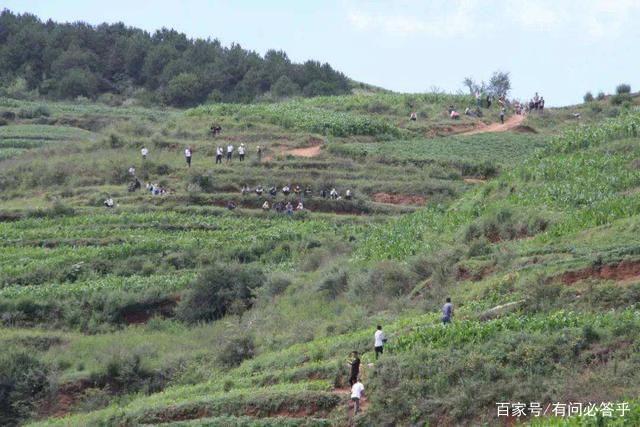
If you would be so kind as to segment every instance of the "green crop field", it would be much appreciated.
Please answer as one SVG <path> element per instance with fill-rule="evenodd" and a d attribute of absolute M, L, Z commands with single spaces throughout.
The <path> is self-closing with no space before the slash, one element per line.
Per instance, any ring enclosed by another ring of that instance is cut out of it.
<path fill-rule="evenodd" d="M 554 109 L 529 117 L 514 131 L 460 135 L 465 131 L 497 119 L 497 110 L 486 110 L 483 119 L 465 117 L 454 123 L 446 116 L 448 105 L 466 106 L 474 100 L 462 95 L 362 93 L 247 104 L 206 104 L 186 110 L 134 106 L 114 107 L 89 101 L 55 102 L 0 99 L 0 111 L 13 118 L 0 128 L 0 399 L 0 424 L 65 425 L 125 425 L 158 424 L 218 426 L 403 425 L 506 425 L 496 412 L 496 402 L 629 402 L 630 414 L 600 425 L 635 425 L 638 417 L 640 266 L 640 114 L 630 108 L 613 117 L 607 108 Z M 348 355 L 360 351 L 367 409 L 354 418 L 348 410 Z M 215 147 L 245 143 L 248 159 L 215 164 Z M 558 419 L 548 415 L 518 420 L 525 425 L 591 425 L 588 418 Z M 377 360 L 372 348 L 375 325 L 382 324 L 388 339 L 384 354 Z M 303 202 L 305 210 L 290 213 L 262 210 L 263 203 Z M 439 309 L 448 296 L 455 305 L 454 323 L 442 326 Z M 143 188 L 129 192 L 131 166 Z M 187 168 L 182 152 L 189 145 L 194 151 L 192 166 Z M 320 190 L 337 189 L 340 199 L 322 198 Z M 167 194 L 153 196 L 145 184 L 162 186 Z M 282 194 L 283 185 L 300 186 L 302 193 Z M 215 138 L 208 133 L 212 122 L 223 128 Z M 297 149 L 314 149 L 308 157 L 299 157 Z M 139 154 L 143 145 L 151 151 L 145 161 Z M 279 189 L 275 198 L 265 192 L 272 185 Z M 113 209 L 102 205 L 107 197 L 115 200 Z M 580 124 L 570 111 L 585 113 Z M 246 196 L 239 193 L 244 184 L 252 189 Z"/>

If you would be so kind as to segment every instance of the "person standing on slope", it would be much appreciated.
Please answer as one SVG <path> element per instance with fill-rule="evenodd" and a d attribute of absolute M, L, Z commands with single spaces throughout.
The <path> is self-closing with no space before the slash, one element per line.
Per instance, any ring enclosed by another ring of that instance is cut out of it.
<path fill-rule="evenodd" d="M 187 147 L 184 151 L 184 153 L 187 165 L 190 169 L 191 166 L 192 156 L 192 151 L 191 147 Z"/>
<path fill-rule="evenodd" d="M 216 152 L 216 164 L 220 164 L 222 163 L 223 151 L 222 147 L 218 146 L 217 145 Z"/>
<path fill-rule="evenodd" d="M 234 147 L 230 142 L 227 147 L 227 153 L 226 162 L 229 163 L 232 159 L 232 155 L 234 148 Z"/>
<path fill-rule="evenodd" d="M 352 356 L 352 360 L 350 362 L 350 368 L 349 385 L 352 386 L 356 383 L 359 375 L 359 370 L 361 361 L 360 360 L 359 355 L 357 351 L 353 351 L 351 355 Z"/>
<path fill-rule="evenodd" d="M 244 161 L 245 155 L 245 147 L 244 143 L 241 143 L 238 150 L 239 158 L 239 159 L 241 162 Z"/>
<path fill-rule="evenodd" d="M 262 149 L 259 145 L 257 148 L 257 162 L 260 163 L 262 159 Z"/>
<path fill-rule="evenodd" d="M 386 340 L 384 333 L 383 333 L 381 325 L 378 325 L 376 331 L 374 335 L 374 348 L 376 357 L 376 361 L 378 359 L 379 355 L 383 354 L 383 350 L 384 344 Z"/>
<path fill-rule="evenodd" d="M 500 111 L 500 118 L 501 124 L 504 124 L 505 109 L 503 106 Z"/>
<path fill-rule="evenodd" d="M 358 414 L 360 410 L 360 400 L 363 396 L 364 391 L 364 387 L 360 379 L 358 377 L 354 385 L 352 385 L 351 390 L 351 399 L 354 404 L 354 416 Z"/>
<path fill-rule="evenodd" d="M 451 298 L 447 297 L 444 305 L 442 309 L 443 313 L 443 317 L 442 318 L 443 324 L 446 324 L 451 323 L 452 318 L 453 314 L 453 306 L 451 302 Z"/>
<path fill-rule="evenodd" d="M 143 160 L 146 160 L 149 151 L 144 145 L 141 149 L 141 153 Z"/>

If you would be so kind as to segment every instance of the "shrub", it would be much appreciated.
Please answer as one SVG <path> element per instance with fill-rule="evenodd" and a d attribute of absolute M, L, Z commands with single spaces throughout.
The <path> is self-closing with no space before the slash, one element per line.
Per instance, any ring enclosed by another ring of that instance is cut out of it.
<path fill-rule="evenodd" d="M 392 261 L 382 261 L 375 266 L 370 272 L 369 279 L 372 288 L 389 297 L 395 297 L 405 295 L 411 292 L 415 286 L 415 276 L 403 266 Z"/>
<path fill-rule="evenodd" d="M 633 101 L 632 100 L 632 96 L 628 93 L 622 92 L 624 93 L 619 93 L 615 95 L 610 98 L 610 101 L 612 105 L 621 105 L 624 103 Z"/>
<path fill-rule="evenodd" d="M 591 102 L 594 101 L 594 97 L 592 93 L 591 92 L 587 92 L 584 96 L 583 99 L 585 103 Z"/>
<path fill-rule="evenodd" d="M 347 289 L 348 283 L 348 274 L 346 270 L 339 268 L 335 268 L 319 283 L 317 291 L 332 299 L 336 298 L 339 295 Z"/>
<path fill-rule="evenodd" d="M 598 93 L 596 99 L 600 101 L 605 99 L 606 96 L 604 92 L 603 93 L 602 91 Z"/>
<path fill-rule="evenodd" d="M 485 215 L 467 226 L 464 233 L 464 240 L 467 242 L 483 237 L 492 242 L 497 242 L 503 240 L 511 240 L 531 236 L 541 232 L 545 231 L 548 226 L 548 221 L 542 217 L 536 216 L 530 217 L 525 214 L 520 213 L 516 214 L 507 208 L 502 208 L 495 212 Z"/>
<path fill-rule="evenodd" d="M 531 282 L 525 284 L 526 287 L 524 291 L 526 300 L 524 306 L 528 312 L 534 313 L 549 310 L 555 306 L 556 302 L 560 297 L 562 292 L 562 285 L 556 282 L 549 282 L 548 279 L 543 276 L 539 276 L 534 278 Z"/>
<path fill-rule="evenodd" d="M 204 174 L 197 174 L 193 175 L 192 180 L 192 184 L 196 185 L 203 191 L 207 193 L 214 193 L 216 189 L 215 180 L 211 172 L 208 172 Z"/>
<path fill-rule="evenodd" d="M 178 318 L 189 323 L 215 320 L 221 318 L 229 313 L 240 314 L 251 306 L 253 302 L 253 292 L 264 283 L 264 272 L 257 267 L 238 264 L 230 265 L 215 265 L 200 273 L 194 281 L 178 306 L 176 312 Z"/>
<path fill-rule="evenodd" d="M 253 336 L 249 335 L 240 335 L 232 338 L 222 348 L 218 356 L 218 360 L 224 367 L 234 367 L 240 365 L 245 360 L 253 358 L 255 354 L 255 345 Z"/>
<path fill-rule="evenodd" d="M 45 106 L 41 105 L 31 109 L 24 108 L 19 110 L 18 115 L 19 118 L 30 119 L 42 117 L 46 117 L 50 116 L 50 110 Z"/>
<path fill-rule="evenodd" d="M 0 117 L 6 120 L 12 121 L 10 120 L 15 120 L 16 116 L 16 115 L 14 112 L 10 111 L 4 111 L 0 113 Z"/>
<path fill-rule="evenodd" d="M 10 349 L 0 355 L 0 425 L 16 425 L 29 416 L 39 400 L 43 398 L 49 384 L 47 379 L 48 369 L 43 363 L 24 350 Z"/>
<path fill-rule="evenodd" d="M 487 239 L 483 238 L 475 240 L 470 243 L 469 248 L 467 254 L 468 257 L 477 257 L 487 255 L 491 253 L 492 249 L 490 244 Z"/>
<path fill-rule="evenodd" d="M 621 84 L 616 87 L 616 94 L 620 95 L 621 94 L 630 94 L 631 92 L 631 86 L 628 84 Z"/>
<path fill-rule="evenodd" d="M 272 275 L 266 283 L 265 287 L 264 285 L 265 292 L 268 296 L 273 297 L 282 294 L 291 285 L 291 281 L 289 277 L 283 274 L 278 274 L 276 275 Z"/>
<path fill-rule="evenodd" d="M 122 392 L 133 392 L 146 387 L 156 391 L 162 387 L 153 387 L 153 372 L 143 367 L 141 361 L 141 357 L 136 354 L 132 355 L 121 355 L 113 357 L 107 361 L 102 372 L 92 374 L 91 377 L 92 382 L 102 388 L 107 386 L 115 390 Z"/>
<path fill-rule="evenodd" d="M 124 146 L 124 142 L 121 137 L 116 134 L 111 133 L 113 134 L 110 134 L 106 143 L 110 148 L 114 149 L 121 148 Z"/>
<path fill-rule="evenodd" d="M 96 94 L 98 90 L 98 81 L 95 74 L 89 71 L 76 68 L 67 71 L 58 83 L 58 95 L 62 98 L 73 99 L 82 96 L 89 98 L 93 98 Z"/>

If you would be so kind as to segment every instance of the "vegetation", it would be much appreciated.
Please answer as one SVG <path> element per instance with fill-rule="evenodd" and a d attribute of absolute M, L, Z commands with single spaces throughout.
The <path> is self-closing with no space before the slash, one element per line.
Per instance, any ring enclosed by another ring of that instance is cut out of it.
<path fill-rule="evenodd" d="M 497 109 L 482 108 L 483 116 L 450 121 L 446 108 L 472 106 L 476 100 L 468 95 L 375 93 L 364 88 L 357 94 L 290 99 L 271 103 L 235 104 L 236 88 L 221 94 L 226 103 L 206 104 L 187 110 L 134 106 L 113 107 L 111 100 L 68 102 L 16 99 L 16 79 L 0 103 L 0 190 L 0 423 L 47 425 L 369 425 L 502 425 L 508 421 L 496 415 L 496 402 L 630 402 L 630 415 L 616 418 L 613 425 L 636 425 L 638 416 L 638 344 L 640 289 L 640 168 L 638 98 L 632 95 L 618 107 L 599 97 L 586 104 L 534 113 L 512 132 L 465 135 L 466 130 L 498 120 Z M 348 415 L 347 355 L 359 350 L 368 405 L 361 416 Z M 189 75 L 144 89 L 179 105 L 195 83 Z M 265 196 L 239 194 L 243 185 L 311 187 L 311 194 Z M 276 97 L 305 95 L 305 87 L 286 73 L 267 89 Z M 247 147 L 247 160 L 215 165 L 215 147 L 230 144 Z M 264 202 L 303 201 L 306 210 L 289 215 L 260 209 Z M 518 420 L 533 425 L 590 425 L 585 417 L 561 420 L 548 416 Z M 375 325 L 381 324 L 388 339 L 383 357 L 376 360 L 371 347 Z M 456 305 L 453 324 L 442 325 L 438 313 L 446 296 Z M 339 201 L 320 197 L 320 190 L 335 188 L 344 196 Z M 186 145 L 194 149 L 193 165 L 188 169 L 181 154 Z M 144 189 L 129 193 L 131 166 Z M 148 183 L 167 188 L 167 194 L 154 196 L 143 187 Z M 70 87 L 88 75 L 69 73 L 64 84 Z M 212 45 L 196 41 L 187 43 L 185 53 Z M 223 127 L 220 136 L 208 134 L 212 123 Z M 83 25 L 51 26 L 58 31 L 71 31 Z M 85 28 L 93 38 L 108 29 Z M 134 41 L 148 36 L 127 28 Z M 108 196 L 116 201 L 114 209 L 102 206 Z M 142 145 L 151 150 L 144 161 L 139 154 Z M 166 47 L 165 41 L 149 36 L 152 44 Z M 181 38 L 162 32 L 170 44 Z M 299 157 L 300 151 L 312 149 L 311 157 Z"/>
<path fill-rule="evenodd" d="M 0 43 L 4 47 L 0 52 L 0 70 L 2 91 L 10 97 L 25 97 L 34 92 L 53 98 L 73 99 L 79 97 L 94 99 L 100 97 L 106 101 L 119 104 L 132 97 L 179 107 L 190 106 L 206 101 L 248 102 L 260 97 L 315 96 L 347 93 L 349 89 L 348 78 L 327 65 L 311 60 L 301 64 L 292 63 L 283 51 L 270 50 L 263 57 L 236 44 L 224 48 L 218 40 L 191 39 L 175 30 L 163 29 L 151 34 L 140 29 L 127 27 L 122 23 L 93 26 L 81 22 L 70 24 L 43 22 L 31 14 L 17 15 L 5 9 L 0 16 Z"/>

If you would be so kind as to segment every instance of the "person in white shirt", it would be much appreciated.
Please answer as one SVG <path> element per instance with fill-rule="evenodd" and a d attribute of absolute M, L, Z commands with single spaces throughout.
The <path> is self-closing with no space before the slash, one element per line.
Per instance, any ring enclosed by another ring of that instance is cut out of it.
<path fill-rule="evenodd" d="M 229 162 L 232 160 L 232 155 L 234 148 L 235 147 L 231 144 L 228 144 L 227 149 L 227 154 L 226 161 Z"/>
<path fill-rule="evenodd" d="M 135 174 L 136 172 L 134 167 L 132 165 L 128 170 L 130 176 L 135 176 Z"/>
<path fill-rule="evenodd" d="M 141 150 L 141 154 L 144 161 L 146 159 L 149 151 L 146 147 L 143 146 Z"/>
<path fill-rule="evenodd" d="M 109 208 L 113 208 L 114 206 L 114 202 L 112 198 L 110 197 L 104 201 L 104 203 L 105 207 Z"/>
<path fill-rule="evenodd" d="M 365 389 L 359 377 L 356 382 L 351 389 L 351 399 L 354 403 L 354 416 L 359 413 L 360 409 L 360 400 L 363 396 L 364 391 Z"/>
<path fill-rule="evenodd" d="M 374 345 L 376 360 L 377 360 L 380 354 L 383 354 L 383 347 L 386 340 L 385 336 L 380 325 L 378 325 L 376 331 L 374 335 Z"/>
<path fill-rule="evenodd" d="M 297 206 L 296 210 L 300 211 L 304 210 L 304 207 L 302 201 L 300 201 Z"/>
<path fill-rule="evenodd" d="M 192 153 L 192 151 L 190 147 L 187 147 L 184 152 L 186 161 L 189 168 L 191 167 Z"/>
<path fill-rule="evenodd" d="M 245 147 L 244 143 L 241 143 L 238 150 L 239 158 L 240 161 L 244 161 L 245 153 Z"/>
<path fill-rule="evenodd" d="M 223 151 L 222 147 L 218 146 L 217 145 L 216 152 L 216 159 L 215 163 L 217 164 L 220 163 L 220 164 L 222 163 Z"/>
<path fill-rule="evenodd" d="M 351 190 L 349 189 L 347 189 L 346 194 L 346 198 L 347 200 L 351 200 L 353 196 L 353 194 Z"/>

